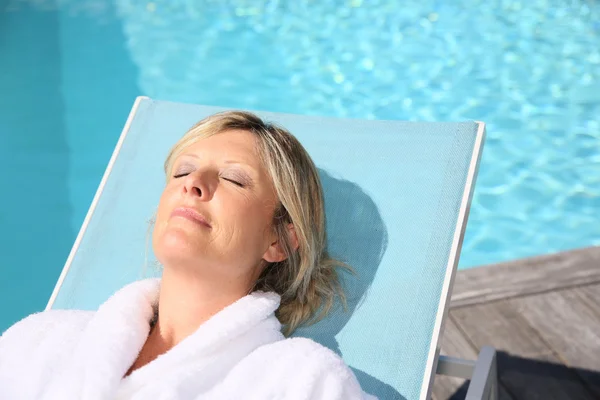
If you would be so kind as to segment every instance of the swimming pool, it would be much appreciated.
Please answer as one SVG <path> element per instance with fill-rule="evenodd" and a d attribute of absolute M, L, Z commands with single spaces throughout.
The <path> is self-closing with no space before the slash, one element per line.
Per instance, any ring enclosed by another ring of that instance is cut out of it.
<path fill-rule="evenodd" d="M 293 113 L 379 119 L 440 120 L 480 119 L 488 123 L 488 135 L 463 248 L 460 269 L 600 243 L 600 227 L 596 215 L 600 210 L 600 2 L 576 1 L 449 1 L 265 1 L 249 2 L 241 1 L 48 1 L 0 0 L 0 179 L 1 269 L 0 294 L 2 304 L 18 303 L 18 307 L 2 307 L 0 331 L 16 318 L 44 307 L 87 210 L 135 97 L 141 94 L 160 99 Z"/>

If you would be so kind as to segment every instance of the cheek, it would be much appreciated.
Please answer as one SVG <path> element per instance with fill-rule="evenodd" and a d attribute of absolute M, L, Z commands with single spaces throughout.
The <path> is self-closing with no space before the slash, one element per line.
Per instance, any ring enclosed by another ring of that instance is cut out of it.
<path fill-rule="evenodd" d="M 155 227 L 159 227 L 164 224 L 166 208 L 165 200 L 164 202 L 162 198 L 157 209 L 155 221 Z"/>
<path fill-rule="evenodd" d="M 162 234 L 164 230 L 168 220 L 170 207 L 170 195 L 167 188 L 162 194 L 160 198 L 159 203 L 155 217 L 155 220 L 153 232 L 153 241 Z"/>
<path fill-rule="evenodd" d="M 240 228 L 248 233 L 254 233 L 258 230 L 262 232 L 270 225 L 274 207 L 270 203 L 255 196 L 247 195 L 249 196 L 242 196 L 227 206 L 225 210 L 225 216 L 231 223 L 231 224 Z"/>
<path fill-rule="evenodd" d="M 266 231 L 271 222 L 267 214 L 265 205 L 257 199 L 245 196 L 237 196 L 237 198 L 224 199 L 213 204 L 219 208 L 218 213 L 216 213 L 219 223 L 217 229 L 213 232 L 215 240 L 219 243 L 216 246 L 226 250 L 238 249 L 233 253 L 243 252 L 254 257 L 256 251 L 263 251 L 264 244 L 266 237 Z M 216 211 L 216 207 L 212 209 Z"/>

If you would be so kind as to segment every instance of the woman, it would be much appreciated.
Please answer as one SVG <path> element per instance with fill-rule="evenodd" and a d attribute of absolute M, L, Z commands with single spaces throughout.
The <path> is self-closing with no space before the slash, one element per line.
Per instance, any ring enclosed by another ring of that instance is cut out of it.
<path fill-rule="evenodd" d="M 206 118 L 190 129 L 172 149 L 165 163 L 167 182 L 159 203 L 152 239 L 154 252 L 163 267 L 162 278 L 133 282 L 114 295 L 95 312 L 55 310 L 34 314 L 12 326 L 0 339 L 0 399 L 355 399 L 372 398 L 363 393 L 353 373 L 335 353 L 306 338 L 287 338 L 299 325 L 311 323 L 325 315 L 337 294 L 343 297 L 335 270 L 340 264 L 326 255 L 323 192 L 315 165 L 299 142 L 286 130 L 264 122 L 255 115 L 244 112 L 225 112 Z"/>

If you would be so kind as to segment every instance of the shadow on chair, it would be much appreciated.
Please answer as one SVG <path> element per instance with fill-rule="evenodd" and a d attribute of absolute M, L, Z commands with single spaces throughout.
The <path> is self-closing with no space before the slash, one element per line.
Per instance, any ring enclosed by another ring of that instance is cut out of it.
<path fill-rule="evenodd" d="M 343 272 L 341 278 L 347 298 L 347 311 L 343 310 L 341 304 L 336 304 L 330 315 L 324 320 L 315 325 L 318 329 L 298 330 L 296 336 L 308 337 L 324 345 L 343 356 L 335 337 L 346 324 L 368 291 L 387 247 L 387 230 L 375 203 L 359 186 L 352 182 L 335 178 L 321 168 L 319 171 L 324 190 L 327 225 L 328 249 L 331 256 L 345 262 L 353 268 L 354 274 Z M 381 399 L 405 399 L 393 387 L 356 368 L 352 368 L 363 389 L 367 392 L 376 395 Z"/>

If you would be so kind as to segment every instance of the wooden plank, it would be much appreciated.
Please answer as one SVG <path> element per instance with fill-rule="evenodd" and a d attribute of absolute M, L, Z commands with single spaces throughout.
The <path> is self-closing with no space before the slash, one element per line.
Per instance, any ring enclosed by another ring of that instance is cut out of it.
<path fill-rule="evenodd" d="M 501 299 L 547 292 L 553 290 L 595 283 L 600 283 L 600 246 L 547 255 L 510 262 L 458 271 L 455 279 L 451 303 L 451 307 L 459 307 L 483 303 Z"/>
<path fill-rule="evenodd" d="M 498 369 L 499 381 L 516 400 L 527 399 L 552 399 L 556 400 L 577 399 L 591 400 L 595 398 L 585 386 L 579 376 L 571 369 L 563 365 L 540 335 L 520 313 L 518 308 L 513 304 L 503 300 L 491 303 L 468 307 L 457 308 L 450 311 L 451 316 L 470 342 L 478 348 L 488 344 L 499 350 L 498 359 Z"/>
<path fill-rule="evenodd" d="M 546 294 L 517 299 L 513 301 L 528 322 L 553 349 L 562 361 L 574 370 L 587 384 L 588 388 L 600 399 L 600 318 L 597 313 L 586 300 L 593 298 L 578 288 L 574 288 Z"/>
<path fill-rule="evenodd" d="M 505 301 L 501 301 L 492 303 L 450 310 L 450 315 L 467 336 L 471 343 L 478 348 L 487 345 L 491 345 L 497 349 L 526 357 L 535 357 L 553 354 L 552 349 L 546 345 L 538 334 L 519 313 L 515 308 Z"/>
<path fill-rule="evenodd" d="M 476 348 L 470 343 L 457 326 L 452 315 L 449 315 L 446 321 L 442 339 L 441 354 L 470 360 L 474 360 L 477 358 L 478 352 Z"/>
<path fill-rule="evenodd" d="M 468 386 L 468 381 L 459 378 L 437 375 L 434 382 L 431 399 L 436 400 L 464 399 L 466 395 Z"/>
<path fill-rule="evenodd" d="M 441 354 L 471 360 L 477 360 L 478 353 L 472 345 L 467 340 L 460 331 L 453 319 L 450 316 L 446 321 L 442 339 Z M 441 375 L 436 375 L 432 392 L 432 400 L 456 400 L 465 398 L 468 388 L 469 381 L 459 378 L 450 377 Z M 499 400 L 515 400 L 508 393 L 502 385 L 499 389 Z"/>
<path fill-rule="evenodd" d="M 593 284 L 595 285 L 590 285 L 578 287 L 577 292 L 583 301 L 587 303 L 592 310 L 600 319 L 600 284 Z"/>

